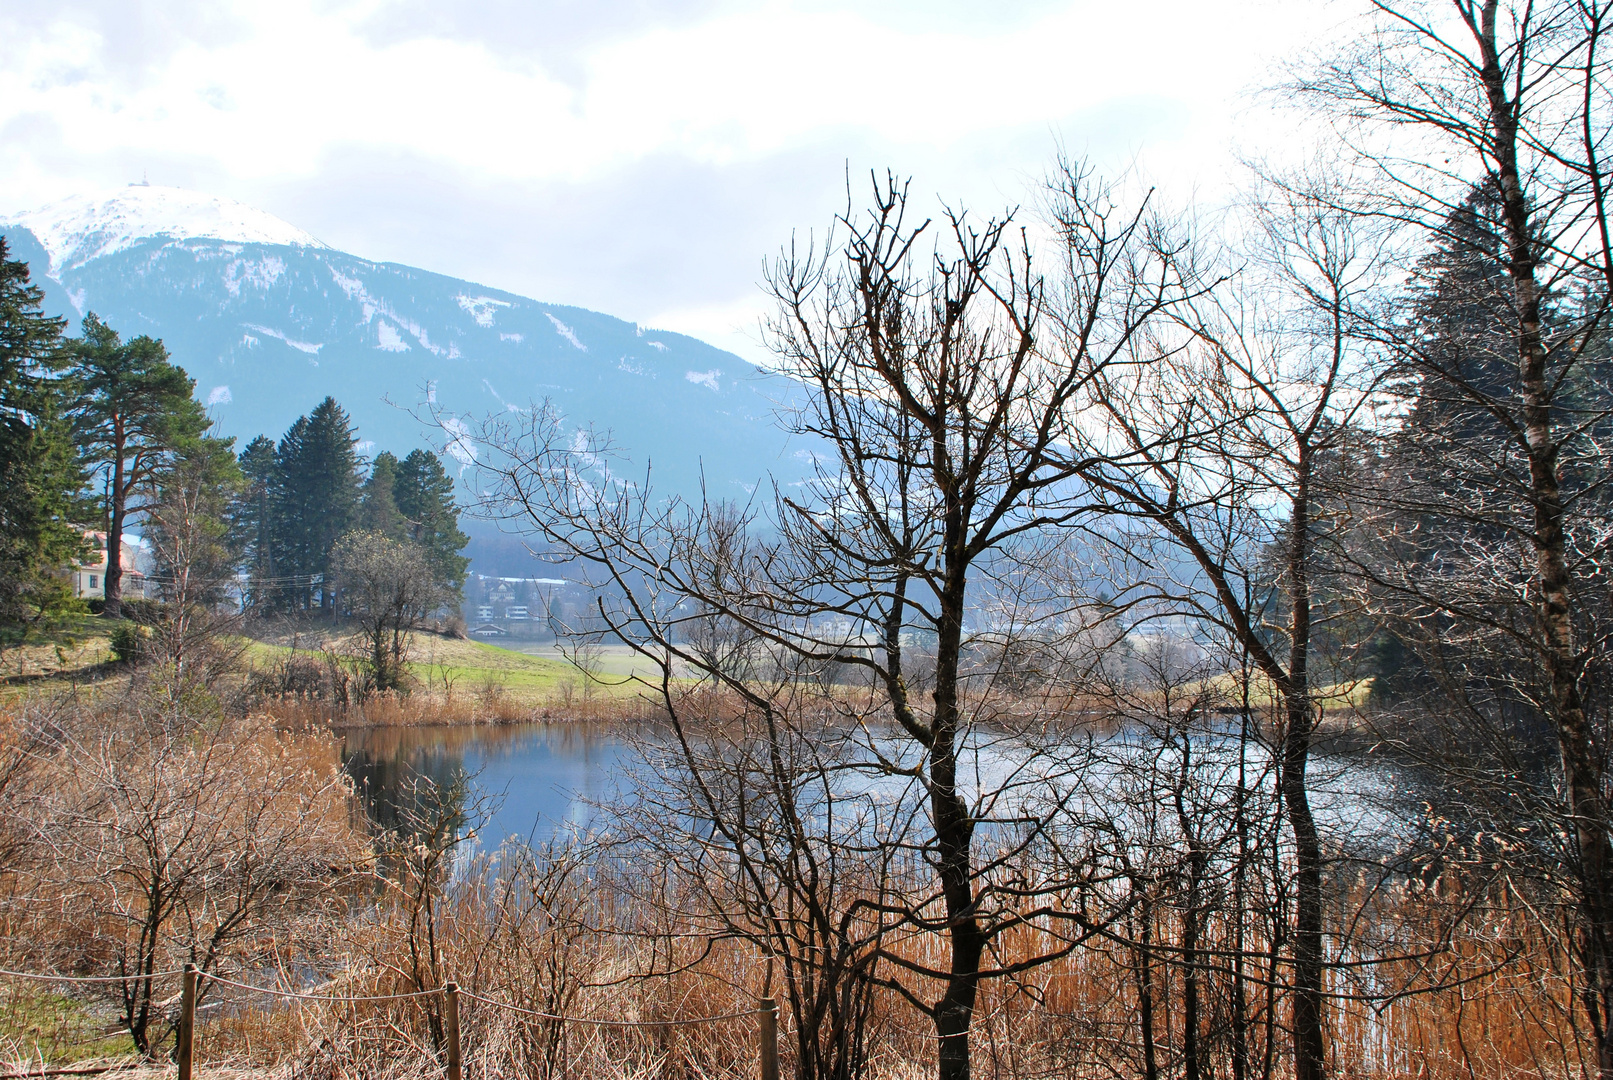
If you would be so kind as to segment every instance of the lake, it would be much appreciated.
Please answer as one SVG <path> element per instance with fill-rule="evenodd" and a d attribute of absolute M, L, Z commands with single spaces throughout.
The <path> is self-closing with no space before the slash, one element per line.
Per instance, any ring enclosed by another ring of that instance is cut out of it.
<path fill-rule="evenodd" d="M 491 850 L 511 836 L 542 844 L 558 832 L 587 830 L 595 815 L 594 803 L 611 800 L 637 753 L 620 734 L 597 724 L 553 723 L 543 724 L 352 729 L 342 734 L 342 765 L 355 782 L 373 819 L 386 826 L 394 823 L 398 798 L 413 776 L 425 776 L 440 787 L 467 780 L 470 792 L 489 801 L 490 816 L 480 831 L 480 847 Z"/>
<path fill-rule="evenodd" d="M 343 734 L 342 765 L 355 782 L 373 821 L 388 828 L 397 825 L 398 807 L 413 777 L 424 776 L 443 789 L 462 782 L 471 800 L 483 799 L 487 815 L 474 846 L 488 852 L 510 837 L 541 844 L 562 833 L 584 832 L 600 818 L 597 806 L 630 791 L 639 754 L 619 728 L 591 722 L 541 724 L 352 729 Z M 1374 834 L 1385 838 L 1396 830 L 1364 794 L 1394 783 L 1387 773 L 1319 755 L 1313 760 L 1313 809 L 1325 831 L 1364 838 Z M 983 751 L 975 766 L 975 782 L 1000 783 L 1013 770 L 1016 755 L 1000 745 Z M 860 775 L 841 779 L 894 796 L 908 782 Z M 913 747 L 894 733 L 884 749 L 895 759 L 911 754 Z M 1094 762 L 1090 777 L 1100 780 L 1112 775 L 1113 764 Z"/>

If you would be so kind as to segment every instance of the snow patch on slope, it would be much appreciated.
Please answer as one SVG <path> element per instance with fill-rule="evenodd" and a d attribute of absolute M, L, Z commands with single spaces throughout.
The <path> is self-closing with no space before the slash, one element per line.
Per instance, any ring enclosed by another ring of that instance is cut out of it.
<path fill-rule="evenodd" d="M 567 340 L 577 349 L 586 352 L 588 347 L 581 342 L 570 327 L 552 314 L 544 313 L 554 326 L 558 334 Z"/>
<path fill-rule="evenodd" d="M 93 195 L 72 196 L 12 219 L 10 223 L 28 229 L 47 251 L 50 261 L 49 275 L 56 277 L 64 269 L 76 268 L 96 258 L 118 252 L 151 237 L 211 239 L 247 243 L 326 247 L 310 234 L 278 218 L 237 201 L 176 188 L 139 185 Z"/>
<path fill-rule="evenodd" d="M 470 315 L 478 325 L 489 328 L 493 326 L 494 318 L 498 308 L 507 308 L 513 306 L 508 302 L 485 296 L 472 297 L 464 294 L 459 294 L 456 299 L 460 307 Z"/>
<path fill-rule="evenodd" d="M 458 417 L 448 417 L 440 420 L 440 426 L 448 437 L 444 450 L 461 465 L 460 473 L 477 462 L 478 452 L 468 425 Z"/>
<path fill-rule="evenodd" d="M 249 285 L 261 290 L 268 290 L 286 270 L 286 263 L 276 256 L 266 256 L 259 260 L 234 260 L 225 268 L 224 283 L 229 295 L 239 297 L 242 285 Z"/>
<path fill-rule="evenodd" d="M 716 369 L 712 369 L 704 372 L 687 371 L 685 376 L 688 381 L 697 385 L 703 385 L 715 392 L 720 392 L 719 381 L 723 371 Z"/>
<path fill-rule="evenodd" d="M 327 267 L 334 281 L 349 298 L 360 303 L 365 324 L 370 324 L 378 314 L 390 318 L 414 338 L 420 345 L 433 354 L 451 359 L 458 358 L 460 354 L 453 343 L 446 349 L 431 343 L 428 330 L 417 322 L 402 315 L 387 302 L 370 294 L 362 280 L 345 276 L 327 262 Z M 403 351 L 410 347 L 399 338 L 396 343 L 403 348 L 389 348 L 387 331 L 383 329 L 380 333 L 381 348 L 391 351 Z"/>
<path fill-rule="evenodd" d="M 297 350 L 310 355 L 317 355 L 323 347 L 323 343 L 309 343 L 290 338 L 283 332 L 257 324 L 247 323 L 244 326 L 265 336 L 277 339 Z"/>
<path fill-rule="evenodd" d="M 377 348 L 383 351 L 394 352 L 409 351 L 410 347 L 403 339 L 397 328 L 390 323 L 383 319 L 377 324 L 378 334 L 378 343 Z"/>

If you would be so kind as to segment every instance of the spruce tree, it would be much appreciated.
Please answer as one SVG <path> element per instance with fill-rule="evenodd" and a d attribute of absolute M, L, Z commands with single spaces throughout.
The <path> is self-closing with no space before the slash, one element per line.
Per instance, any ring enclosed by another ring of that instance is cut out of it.
<path fill-rule="evenodd" d="M 363 487 L 357 521 L 358 528 L 396 540 L 404 539 L 406 535 L 406 523 L 397 505 L 395 492 L 399 462 L 393 453 L 383 451 L 375 458 Z"/>
<path fill-rule="evenodd" d="M 269 534 L 270 546 L 269 562 L 275 567 L 270 590 L 274 609 L 289 611 L 305 611 L 310 605 L 312 579 L 310 546 L 306 530 L 313 513 L 305 504 L 306 486 L 300 483 L 303 466 L 303 445 L 308 425 L 307 416 L 295 420 L 276 446 L 268 498 L 270 514 Z"/>
<path fill-rule="evenodd" d="M 70 595 L 65 578 L 59 572 L 83 551 L 83 535 L 71 524 L 75 494 L 82 480 L 65 413 L 61 382 L 56 376 L 64 364 L 62 335 L 66 320 L 47 317 L 41 311 L 42 291 L 31 283 L 27 264 L 10 258 L 4 238 L 0 236 L 0 622 L 14 624 L 51 609 Z"/>
<path fill-rule="evenodd" d="M 395 495 L 397 507 L 407 523 L 408 538 L 424 549 L 442 584 L 454 590 L 462 588 L 470 560 L 459 554 L 469 539 L 458 527 L 458 509 L 454 501 L 454 482 L 444 469 L 439 458 L 428 450 L 414 450 L 398 465 Z"/>
<path fill-rule="evenodd" d="M 1480 184 L 1471 189 L 1463 203 L 1448 214 L 1431 252 L 1414 266 L 1407 317 L 1408 333 L 1416 358 L 1403 360 L 1394 380 L 1414 403 L 1407 420 L 1408 433 L 1419 439 L 1474 443 L 1489 438 L 1492 419 L 1473 392 L 1488 398 L 1509 399 L 1515 395 L 1517 378 L 1516 343 L 1508 322 L 1516 318 L 1510 280 L 1505 270 L 1499 196 L 1492 184 Z M 1548 324 L 1557 321 L 1556 298 L 1548 296 L 1542 312 Z"/>
<path fill-rule="evenodd" d="M 236 520 L 248 577 L 246 604 L 252 608 L 267 608 L 274 604 L 274 552 L 272 534 L 273 515 L 271 500 L 275 487 L 275 443 L 262 434 L 251 441 L 237 459 L 244 484 Z"/>
<path fill-rule="evenodd" d="M 181 367 L 172 364 L 161 341 L 143 335 L 124 342 L 115 331 L 90 312 L 83 321 L 81 338 L 68 343 L 77 398 L 74 410 L 80 447 L 104 480 L 106 493 L 108 565 L 105 574 L 105 615 L 120 618 L 123 568 L 121 562 L 122 535 L 129 519 L 141 510 L 139 491 L 176 450 L 201 437 L 210 424 L 201 405 L 192 398 L 194 382 Z"/>
<path fill-rule="evenodd" d="M 330 553 L 337 540 L 352 526 L 359 506 L 361 483 L 355 437 L 348 415 L 334 399 L 329 397 L 292 425 L 276 449 L 273 489 L 270 500 L 273 515 L 272 536 L 277 579 L 286 585 L 281 606 L 297 610 L 320 609 L 335 613 L 335 589 L 330 577 Z"/>

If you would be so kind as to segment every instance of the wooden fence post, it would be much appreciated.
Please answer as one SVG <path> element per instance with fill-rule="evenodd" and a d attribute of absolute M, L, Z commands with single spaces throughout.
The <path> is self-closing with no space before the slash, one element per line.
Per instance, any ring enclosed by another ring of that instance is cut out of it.
<path fill-rule="evenodd" d="M 759 1049 L 761 1080 L 778 1080 L 777 1039 L 777 1008 L 775 999 L 771 997 L 762 997 L 759 1003 Z"/>
<path fill-rule="evenodd" d="M 444 988 L 445 1010 L 445 1031 L 447 1047 L 447 1080 L 462 1080 L 461 1038 L 460 1033 L 458 989 L 457 982 L 448 982 Z"/>
<path fill-rule="evenodd" d="M 176 1055 L 178 1071 L 178 1080 L 192 1080 L 196 1005 L 198 985 L 198 970 L 194 964 L 188 963 L 183 966 L 181 1007 L 177 1037 Z"/>

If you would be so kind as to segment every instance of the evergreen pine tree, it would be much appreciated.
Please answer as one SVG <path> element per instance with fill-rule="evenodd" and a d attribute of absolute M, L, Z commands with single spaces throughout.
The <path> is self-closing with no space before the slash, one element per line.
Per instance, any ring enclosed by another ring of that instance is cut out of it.
<path fill-rule="evenodd" d="M 9 258 L 5 239 L 0 236 L 0 622 L 13 624 L 50 609 L 71 595 L 61 570 L 84 549 L 83 537 L 71 522 L 75 495 L 82 480 L 64 411 L 61 382 L 54 377 L 64 364 L 62 337 L 65 320 L 46 317 L 41 311 L 42 291 L 30 283 L 28 265 Z"/>
<path fill-rule="evenodd" d="M 243 556 L 248 575 L 246 603 L 250 608 L 273 607 L 275 562 L 271 529 L 273 521 L 271 500 L 275 485 L 275 443 L 261 434 L 246 446 L 237 460 L 244 482 L 237 517 Z"/>
<path fill-rule="evenodd" d="M 356 527 L 397 541 L 406 537 L 406 523 L 397 506 L 395 492 L 399 462 L 391 452 L 382 452 L 375 458 L 363 487 Z"/>
<path fill-rule="evenodd" d="M 333 614 L 336 594 L 330 576 L 330 553 L 337 540 L 352 526 L 359 507 L 361 482 L 355 445 L 357 441 L 347 414 L 333 398 L 329 397 L 292 425 L 276 449 L 273 487 L 269 498 L 273 517 L 271 532 L 276 579 L 285 586 L 279 606 L 304 611 L 317 607 Z"/>
<path fill-rule="evenodd" d="M 194 382 L 183 369 L 171 363 L 161 341 L 142 335 L 124 343 L 116 332 L 90 312 L 83 321 L 82 337 L 69 343 L 77 399 L 74 410 L 81 451 L 93 462 L 106 483 L 108 564 L 105 575 L 105 614 L 113 619 L 121 615 L 122 574 L 121 553 L 123 532 L 129 519 L 141 510 L 139 491 L 176 450 L 201 437 L 209 425 L 205 412 L 192 396 Z"/>
<path fill-rule="evenodd" d="M 313 514 L 307 503 L 307 487 L 302 483 L 304 447 L 309 418 L 303 416 L 295 420 L 276 446 L 268 497 L 270 517 L 268 532 L 270 543 L 269 561 L 274 568 L 271 593 L 275 610 L 307 611 L 312 593 L 313 562 L 308 529 Z"/>
<path fill-rule="evenodd" d="M 1399 381 L 1414 403 L 1408 419 L 1408 432 L 1419 439 L 1472 441 L 1489 435 L 1491 419 L 1472 393 L 1476 390 L 1489 398 L 1509 400 L 1516 394 L 1517 369 L 1512 286 L 1505 269 L 1499 198 L 1491 185 L 1475 185 L 1461 206 L 1449 213 L 1432 251 L 1415 266 L 1408 319 L 1419 362 L 1407 362 Z M 1550 320 L 1556 307 L 1548 302 L 1544 312 Z"/>
<path fill-rule="evenodd" d="M 443 585 L 459 591 L 465 580 L 469 559 L 459 554 L 469 539 L 458 527 L 458 509 L 453 499 L 454 483 L 434 453 L 418 449 L 411 452 L 397 467 L 396 504 L 407 524 L 408 537 L 425 550 Z"/>

